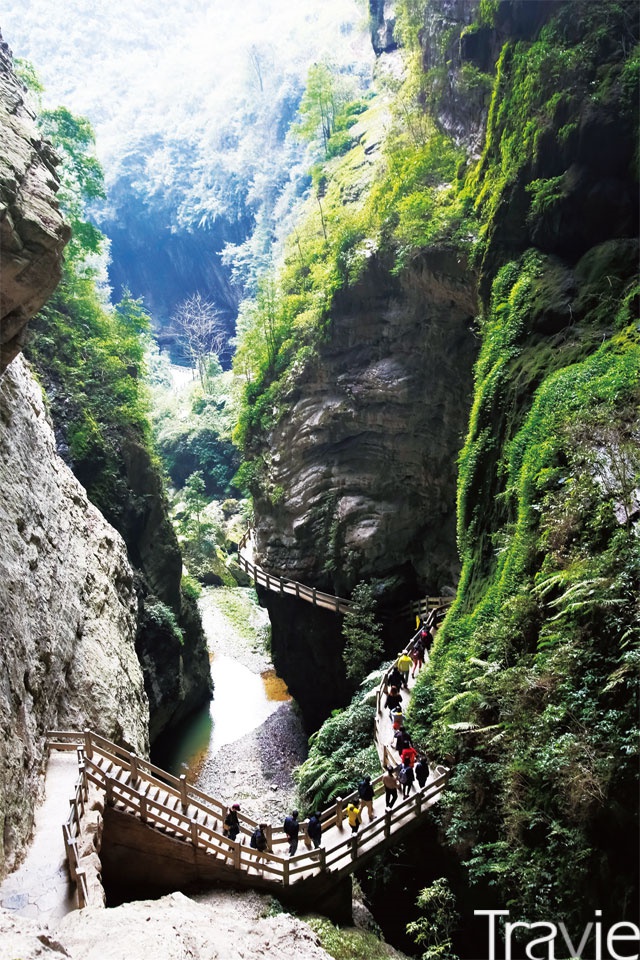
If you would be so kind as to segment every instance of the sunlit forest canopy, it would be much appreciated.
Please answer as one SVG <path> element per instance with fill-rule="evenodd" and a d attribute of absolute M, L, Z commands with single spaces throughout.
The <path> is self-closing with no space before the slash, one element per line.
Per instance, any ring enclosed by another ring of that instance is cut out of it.
<path fill-rule="evenodd" d="M 163 4 L 156 0 L 133 4 L 120 0 L 107 5 L 81 0 L 60 4 L 52 0 L 10 0 L 3 8 L 3 33 L 17 56 L 34 62 L 44 87 L 44 107 L 64 106 L 89 119 L 95 129 L 97 154 L 105 170 L 107 202 L 95 215 L 112 242 L 111 280 L 117 296 L 124 283 L 145 300 L 155 319 L 165 323 L 180 300 L 196 292 L 211 296 L 227 316 L 230 328 L 244 285 L 251 287 L 268 256 L 275 229 L 285 229 L 291 202 L 308 184 L 309 144 L 287 134 L 304 92 L 310 65 L 321 63 L 349 79 L 356 90 L 369 84 L 373 58 L 366 27 L 365 5 L 354 0 L 328 0 L 324 3 L 247 0 L 240 5 L 224 0 Z M 256 236 L 250 251 L 241 247 L 252 234 Z"/>

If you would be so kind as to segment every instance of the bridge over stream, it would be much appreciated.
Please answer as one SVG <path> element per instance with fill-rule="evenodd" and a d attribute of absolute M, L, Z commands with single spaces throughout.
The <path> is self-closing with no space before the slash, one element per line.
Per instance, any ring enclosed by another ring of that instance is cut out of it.
<path fill-rule="evenodd" d="M 240 834 L 235 842 L 223 836 L 223 823 L 229 807 L 188 782 L 185 776 L 176 777 L 88 729 L 84 732 L 52 731 L 49 737 L 49 749 L 77 751 L 78 777 L 63 835 L 71 879 L 76 884 L 79 907 L 86 906 L 91 897 L 79 847 L 90 793 L 99 793 L 102 818 L 100 857 L 106 887 L 119 887 L 123 899 L 156 895 L 176 889 L 186 890 L 214 885 L 268 891 L 293 908 L 318 910 L 343 921 L 350 911 L 350 874 L 385 848 L 419 826 L 444 789 L 450 772 L 441 765 L 430 766 L 429 778 L 422 790 L 415 785 L 406 800 L 400 797 L 392 809 L 386 809 L 382 774 L 372 780 L 375 795 L 373 820 L 364 810 L 359 833 L 352 834 L 345 816 L 346 805 L 357 797 L 355 791 L 321 811 L 322 844 L 315 850 L 307 835 L 307 821 L 300 823 L 300 852 L 288 857 L 288 839 L 282 829 L 270 826 L 267 831 L 269 851 L 259 855 L 248 843 L 258 822 L 239 812 Z M 383 675 L 375 696 L 374 738 L 381 766 L 400 762 L 392 746 L 392 724 L 384 705 L 387 674 Z M 401 692 L 406 706 L 414 681 L 410 679 L 408 690 Z"/>

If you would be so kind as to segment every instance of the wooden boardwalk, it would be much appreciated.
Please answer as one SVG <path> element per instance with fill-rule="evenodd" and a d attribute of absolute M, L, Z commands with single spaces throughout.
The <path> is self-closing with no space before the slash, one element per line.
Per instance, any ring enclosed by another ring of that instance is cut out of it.
<path fill-rule="evenodd" d="M 173 860 L 176 867 L 177 886 L 194 882 L 256 887 L 278 894 L 295 890 L 299 900 L 312 902 L 378 852 L 417 825 L 440 796 L 450 773 L 442 765 L 430 768 L 429 779 L 422 789 L 414 787 L 406 800 L 399 797 L 392 810 L 386 810 L 382 774 L 371 781 L 375 792 L 373 820 L 363 811 L 363 822 L 357 834 L 352 834 L 344 812 L 348 803 L 357 798 L 356 792 L 339 799 L 320 813 L 323 831 L 321 847 L 314 849 L 307 835 L 307 821 L 301 821 L 298 853 L 288 856 L 289 841 L 281 828 L 268 827 L 269 852 L 259 855 L 248 843 L 258 823 L 239 812 L 240 833 L 236 842 L 223 836 L 223 823 L 229 807 L 187 782 L 184 776 L 176 777 L 89 730 L 82 732 L 50 732 L 49 744 L 52 749 L 69 749 L 78 751 L 79 777 L 68 820 L 63 830 L 71 877 L 77 884 L 79 906 L 86 905 L 86 883 L 79 867 L 77 844 L 90 783 L 105 796 L 105 822 L 117 824 L 120 845 L 130 851 L 120 864 L 130 869 L 148 860 L 145 870 L 151 874 Z M 376 696 L 375 741 L 382 764 L 399 762 L 391 748 L 392 726 L 383 704 L 386 674 L 382 679 Z M 102 844 L 110 842 L 106 828 Z"/>
<path fill-rule="evenodd" d="M 249 528 L 243 536 L 238 546 L 238 564 L 254 582 L 270 591 L 299 598 L 316 606 L 341 614 L 347 613 L 352 605 L 350 600 L 329 594 L 295 581 L 271 574 L 255 563 L 253 537 Z M 448 596 L 429 596 L 409 603 L 398 612 L 398 616 L 415 614 L 424 618 L 431 610 L 448 607 L 454 598 Z"/>

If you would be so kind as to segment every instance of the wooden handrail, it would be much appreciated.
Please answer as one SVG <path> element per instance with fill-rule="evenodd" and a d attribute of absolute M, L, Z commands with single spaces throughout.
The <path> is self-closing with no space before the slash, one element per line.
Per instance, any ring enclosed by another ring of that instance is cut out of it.
<path fill-rule="evenodd" d="M 239 839 L 234 841 L 223 835 L 223 823 L 228 807 L 186 781 L 185 776 L 178 778 L 88 729 L 82 734 L 72 731 L 50 731 L 47 741 L 58 749 L 77 748 L 81 772 L 63 832 L 71 876 L 76 881 L 79 904 L 87 904 L 87 883 L 78 859 L 77 843 L 87 795 L 87 781 L 105 791 L 108 805 L 119 805 L 150 825 L 166 831 L 245 872 L 257 866 L 259 853 L 246 842 L 258 823 L 244 814 L 239 814 L 240 830 Z M 270 849 L 259 855 L 260 870 L 275 882 L 286 886 L 325 872 L 349 873 L 360 857 L 369 854 L 396 831 L 403 829 L 437 799 L 451 774 L 446 767 L 439 765 L 432 769 L 430 781 L 379 817 L 362 826 L 356 836 L 350 835 L 329 848 L 307 849 L 290 858 L 273 853 L 273 848 L 289 842 L 283 830 L 269 829 Z M 340 831 L 344 830 L 344 807 L 359 796 L 356 789 L 321 812 L 320 817 L 324 831 L 335 826 Z M 390 668 L 383 673 L 376 695 L 375 741 L 384 768 L 394 752 L 381 741 L 382 699 Z M 373 779 L 374 797 L 378 797 L 384 789 L 382 773 Z M 301 838 L 307 842 L 307 820 L 300 823 Z M 419 635 L 419 630 L 403 648 L 409 653 Z M 430 616 L 435 625 L 436 616 L 433 610 Z"/>
<path fill-rule="evenodd" d="M 244 549 L 251 539 L 252 531 L 249 527 L 243 535 L 238 545 L 238 564 L 253 581 L 271 591 L 291 595 L 320 607 L 342 614 L 348 613 L 352 606 L 352 601 L 323 592 L 298 582 L 269 573 L 242 554 Z M 445 610 L 453 601 L 454 597 L 442 596 L 429 596 L 408 603 L 398 612 L 399 616 L 414 614 L 424 615 L 434 610 Z"/>
<path fill-rule="evenodd" d="M 126 759 L 127 752 L 99 736 L 85 731 L 85 741 L 91 744 L 92 757 L 83 756 L 84 770 L 78 789 L 82 791 L 82 781 L 87 780 L 105 791 L 109 805 L 118 804 L 147 823 L 166 830 L 245 872 L 256 865 L 257 852 L 246 843 L 248 830 L 244 824 L 240 840 L 233 841 L 225 837 L 216 819 L 213 827 L 196 819 L 199 809 L 211 816 L 215 807 L 222 811 L 225 805 L 208 796 L 208 804 L 201 804 L 193 797 L 191 784 L 186 787 L 189 803 L 186 810 L 181 802 L 172 804 L 181 794 L 141 768 L 143 761 L 137 758 L 138 779 L 128 783 L 102 769 L 101 762 L 112 764 L 118 754 L 124 754 L 117 773 L 131 774 L 131 768 Z M 355 845 L 351 835 L 330 848 L 309 849 L 290 857 L 279 856 L 271 851 L 265 851 L 260 858 L 260 866 L 276 882 L 288 885 L 300 879 L 300 874 L 313 875 L 336 868 L 339 872 L 351 870 L 353 860 L 368 852 L 381 840 L 388 838 L 394 825 L 405 825 L 432 800 L 438 796 L 449 776 L 449 770 L 445 771 L 414 794 L 398 803 L 388 814 L 362 826 Z M 79 829 L 79 817 L 83 804 L 78 793 L 72 802 L 74 827 L 65 823 L 65 846 L 75 874 L 78 868 L 77 853 L 74 849 L 74 837 Z M 343 826 L 338 811 L 357 796 L 357 790 L 321 812 L 321 820 L 325 829 L 337 824 Z M 165 792 L 166 797 L 151 798 L 142 792 L 145 785 L 158 786 Z M 273 831 L 273 846 L 288 843 L 284 833 Z M 382 790 L 382 774 L 371 781 L 376 795 Z M 304 836 L 306 824 L 304 820 L 301 824 Z M 79 890 L 79 900 L 85 895 Z"/>

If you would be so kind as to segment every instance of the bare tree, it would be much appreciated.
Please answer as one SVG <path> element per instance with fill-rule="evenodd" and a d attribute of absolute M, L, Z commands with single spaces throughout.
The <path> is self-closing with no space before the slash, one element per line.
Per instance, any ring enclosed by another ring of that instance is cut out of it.
<path fill-rule="evenodd" d="M 171 319 L 178 331 L 178 338 L 193 367 L 197 371 L 203 390 L 207 393 L 208 381 L 208 369 L 213 356 L 217 357 L 225 344 L 225 333 L 221 315 L 212 302 L 206 299 L 199 293 L 195 293 L 180 303 Z"/>

